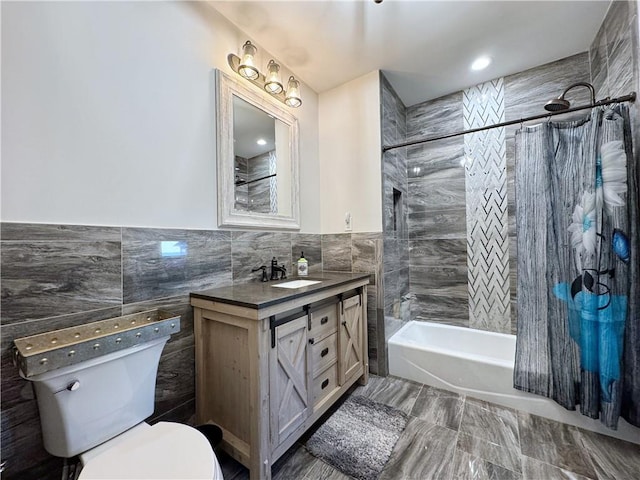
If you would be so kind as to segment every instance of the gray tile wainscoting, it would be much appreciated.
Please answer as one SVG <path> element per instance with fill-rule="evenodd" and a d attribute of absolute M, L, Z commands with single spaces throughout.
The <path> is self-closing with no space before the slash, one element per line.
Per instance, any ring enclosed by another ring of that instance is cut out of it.
<path fill-rule="evenodd" d="M 322 259 L 322 244 L 321 235 L 292 233 L 291 236 L 291 256 L 293 264 L 292 269 L 293 276 L 297 274 L 297 265 L 296 263 L 300 257 L 300 254 L 303 253 L 308 262 L 308 267 L 309 273 L 318 272 L 323 270 Z"/>
<path fill-rule="evenodd" d="M 228 232 L 170 229 L 122 228 L 122 248 L 123 268 L 122 283 L 124 304 L 174 296 L 208 288 L 229 284 L 231 277 L 231 246 Z M 177 247 L 178 251 L 170 250 Z"/>
<path fill-rule="evenodd" d="M 27 320 L 33 320 L 116 306 L 122 304 L 121 281 L 121 243 L 120 230 L 116 228 L 15 224 L 2 224 L 2 256 L 1 260 L 2 280 L 2 325 Z"/>
<path fill-rule="evenodd" d="M 385 336 L 379 334 L 378 325 L 378 319 L 382 311 L 380 304 L 384 300 L 382 286 L 382 268 L 383 242 L 381 233 L 353 233 L 351 237 L 351 243 L 352 271 L 370 273 L 370 282 L 367 292 L 368 347 L 369 351 L 370 371 L 379 374 L 380 352 L 385 352 Z"/>
<path fill-rule="evenodd" d="M 233 278 L 233 283 L 239 283 L 252 282 L 261 280 L 260 272 L 251 272 L 251 270 L 265 265 L 269 275 L 272 258 L 276 258 L 278 265 L 285 265 L 289 276 L 292 276 L 293 267 L 292 260 L 291 233 L 281 232 L 260 232 L 232 231 L 231 236 L 231 254 Z"/>
<path fill-rule="evenodd" d="M 322 245 L 323 269 L 329 271 L 337 271 L 348 272 L 352 269 L 351 246 L 351 234 L 329 234 L 322 236 Z"/>
<path fill-rule="evenodd" d="M 170 339 L 163 351 L 158 370 L 155 411 L 150 422 L 165 420 L 194 423 L 195 406 L 193 314 L 188 295 L 190 291 L 260 280 L 260 273 L 252 273 L 250 269 L 261 264 L 269 265 L 274 256 L 295 276 L 293 263 L 303 250 L 310 263 L 310 273 L 323 270 L 323 257 L 329 266 L 348 271 L 370 272 L 372 283 L 368 290 L 369 348 L 371 371 L 376 372 L 380 347 L 384 350 L 384 338 L 377 335 L 378 317 L 381 308 L 382 233 L 363 233 L 332 235 L 214 230 L 199 230 L 4 223 L 0 226 L 0 246 L 2 250 L 0 351 L 1 359 L 2 459 L 8 462 L 3 477 L 25 480 L 59 478 L 62 462 L 44 452 L 36 402 L 31 384 L 21 379 L 12 363 L 12 339 L 159 307 L 181 316 L 181 331 Z"/>

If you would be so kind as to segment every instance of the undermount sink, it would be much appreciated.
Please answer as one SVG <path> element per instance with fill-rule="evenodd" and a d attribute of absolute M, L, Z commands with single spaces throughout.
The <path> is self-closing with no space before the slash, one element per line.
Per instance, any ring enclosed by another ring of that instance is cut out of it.
<path fill-rule="evenodd" d="M 312 280 L 293 280 L 278 284 L 272 285 L 272 287 L 286 288 L 293 289 L 305 287 L 319 283 L 322 281 Z"/>

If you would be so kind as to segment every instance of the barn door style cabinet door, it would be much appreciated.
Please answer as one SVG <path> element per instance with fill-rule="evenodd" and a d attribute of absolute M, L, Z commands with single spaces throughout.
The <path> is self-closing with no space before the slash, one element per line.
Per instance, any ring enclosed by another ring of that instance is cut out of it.
<path fill-rule="evenodd" d="M 309 396 L 308 367 L 307 316 L 304 315 L 277 327 L 274 334 L 275 340 L 275 345 L 270 352 L 270 403 L 271 425 L 271 442 L 272 448 L 276 448 L 298 428 L 302 425 L 310 413 Z"/>
<path fill-rule="evenodd" d="M 363 362 L 363 355 L 366 350 L 363 347 L 363 325 L 366 332 L 366 322 L 363 323 L 362 299 L 360 295 L 355 295 L 342 301 L 341 306 L 340 326 L 339 330 L 340 334 L 339 338 L 340 342 L 340 382 L 343 383 L 358 373 L 358 368 Z"/>
<path fill-rule="evenodd" d="M 366 326 L 366 288 L 369 278 L 367 274 L 323 274 L 319 288 L 305 288 L 305 294 L 284 292 L 267 284 L 248 285 L 246 291 L 233 287 L 209 290 L 190 294 L 194 310 L 194 330 L 196 341 L 196 422 L 200 424 L 213 423 L 223 429 L 222 449 L 250 469 L 250 479 L 271 479 L 271 465 L 357 381 L 364 385 L 368 380 L 368 368 Z"/>

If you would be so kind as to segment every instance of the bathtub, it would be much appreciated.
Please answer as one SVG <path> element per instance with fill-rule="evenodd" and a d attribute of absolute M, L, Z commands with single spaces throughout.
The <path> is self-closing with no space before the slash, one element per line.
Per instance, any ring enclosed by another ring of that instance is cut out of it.
<path fill-rule="evenodd" d="M 410 321 L 390 338 L 388 344 L 389 374 L 477 398 L 632 442 L 640 444 L 640 430 L 620 418 L 617 432 L 603 426 L 599 420 L 593 420 L 574 411 L 569 411 L 547 398 L 523 392 L 513 388 L 513 376 L 516 336 L 421 321 Z"/>

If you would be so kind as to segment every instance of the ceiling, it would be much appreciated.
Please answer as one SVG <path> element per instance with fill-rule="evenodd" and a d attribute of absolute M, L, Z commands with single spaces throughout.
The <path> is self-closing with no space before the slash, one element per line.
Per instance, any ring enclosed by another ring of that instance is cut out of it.
<path fill-rule="evenodd" d="M 587 50 L 606 14 L 610 0 L 572 1 L 431 1 L 385 0 L 378 5 L 372 0 L 315 1 L 309 0 L 287 1 L 234 1 L 209 1 L 212 6 L 244 32 L 256 43 L 267 50 L 312 89 L 320 93 L 377 69 L 382 70 L 407 107 L 495 78 L 511 74 Z M 487 69 L 477 72 L 470 70 L 470 63 L 480 55 L 488 55 L 494 60 Z"/>

